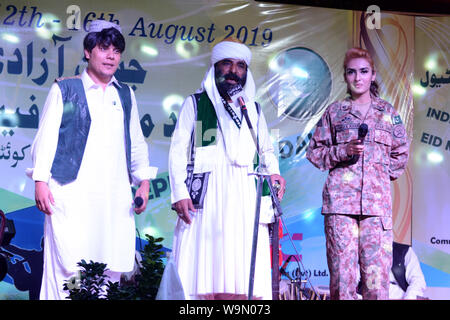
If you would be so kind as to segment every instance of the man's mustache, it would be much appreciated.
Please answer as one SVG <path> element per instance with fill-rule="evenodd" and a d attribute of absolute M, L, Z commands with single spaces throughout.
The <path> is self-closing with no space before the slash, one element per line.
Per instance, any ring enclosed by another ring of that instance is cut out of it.
<path fill-rule="evenodd" d="M 224 75 L 225 80 L 232 80 L 238 82 L 242 81 L 242 79 L 235 74 L 231 73 L 227 73 L 229 74 Z"/>

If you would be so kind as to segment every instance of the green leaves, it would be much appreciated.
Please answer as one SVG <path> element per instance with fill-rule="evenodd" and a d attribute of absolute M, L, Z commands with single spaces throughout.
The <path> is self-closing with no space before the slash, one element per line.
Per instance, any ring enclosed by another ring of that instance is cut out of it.
<path fill-rule="evenodd" d="M 73 300 L 91 300 L 104 299 L 106 295 L 106 275 L 103 274 L 106 270 L 106 264 L 91 261 L 88 263 L 84 260 L 76 264 L 80 267 L 80 272 L 75 276 L 68 280 L 64 285 L 64 290 L 69 290 L 69 298 Z"/>
<path fill-rule="evenodd" d="M 77 264 L 80 268 L 80 273 L 65 282 L 63 289 L 69 291 L 68 299 L 75 300 L 97 300 L 101 299 L 112 300 L 152 300 L 156 298 L 159 286 L 165 266 L 162 259 L 165 255 L 162 244 L 163 238 L 155 238 L 146 234 L 147 243 L 141 252 L 142 260 L 139 271 L 132 281 L 120 281 L 122 283 L 107 281 L 104 272 L 108 270 L 106 264 L 90 261 L 88 264 L 84 259 Z"/>

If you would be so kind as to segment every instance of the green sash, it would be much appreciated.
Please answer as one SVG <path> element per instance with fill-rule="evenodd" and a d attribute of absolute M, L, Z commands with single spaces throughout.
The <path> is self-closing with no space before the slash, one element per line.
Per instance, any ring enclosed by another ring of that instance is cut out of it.
<path fill-rule="evenodd" d="M 201 125 L 196 125 L 197 131 L 195 136 L 196 146 L 201 146 L 203 147 L 217 144 L 216 134 L 218 127 L 218 121 L 216 112 L 213 105 L 205 91 L 200 93 L 194 94 L 194 96 L 196 103 L 196 118 L 197 124 L 201 123 Z M 263 191 L 262 195 L 266 196 L 270 195 L 270 190 L 266 180 L 264 180 Z M 255 153 L 254 170 L 259 164 L 259 157 L 257 153 Z M 260 109 L 261 108 L 257 108 L 259 114 Z M 195 102 L 194 105 L 195 108 Z"/>
<path fill-rule="evenodd" d="M 217 115 L 213 105 L 208 96 L 206 92 L 202 92 L 194 95 L 197 103 L 196 118 L 197 124 L 196 126 L 197 130 L 195 139 L 196 143 L 195 142 L 196 146 L 201 146 L 203 147 L 217 144 L 216 133 L 217 135 L 218 122 Z"/>

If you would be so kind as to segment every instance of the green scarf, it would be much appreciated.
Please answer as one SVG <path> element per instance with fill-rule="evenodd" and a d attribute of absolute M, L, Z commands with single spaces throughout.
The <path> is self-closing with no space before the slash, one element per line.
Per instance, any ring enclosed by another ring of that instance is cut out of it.
<path fill-rule="evenodd" d="M 205 90 L 204 92 L 194 95 L 197 103 L 197 123 L 201 122 L 201 126 L 197 125 L 196 127 L 197 129 L 195 140 L 197 146 L 201 146 L 203 147 L 217 144 L 216 135 L 217 130 L 218 126 L 218 121 L 216 112 L 213 105 Z M 266 196 L 270 195 L 270 190 L 268 184 L 266 180 L 264 180 L 262 196 Z M 256 159 L 255 160 L 254 169 L 258 166 L 259 162 L 259 157 L 257 153 L 255 155 Z M 200 133 L 200 126 L 202 131 Z"/>

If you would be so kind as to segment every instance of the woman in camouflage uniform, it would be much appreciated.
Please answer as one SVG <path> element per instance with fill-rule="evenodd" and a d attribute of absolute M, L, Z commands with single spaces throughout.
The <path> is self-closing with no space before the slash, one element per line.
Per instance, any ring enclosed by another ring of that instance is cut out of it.
<path fill-rule="evenodd" d="M 397 179 L 403 172 L 407 164 L 409 152 L 409 143 L 404 126 L 397 112 L 392 105 L 378 97 L 378 85 L 375 81 L 376 73 L 372 59 L 368 51 L 360 48 L 353 48 L 347 51 L 344 62 L 344 77 L 350 96 L 343 100 L 335 102 L 328 106 L 317 126 L 307 151 L 307 158 L 321 171 L 330 170 L 323 191 L 323 202 L 322 213 L 324 217 L 328 267 L 330 272 L 330 291 L 331 299 L 357 299 L 357 271 L 361 272 L 363 299 L 388 299 L 389 285 L 389 272 L 392 262 L 392 215 L 390 181 Z M 358 130 L 363 122 L 369 127 L 364 140 L 358 134 Z"/>

